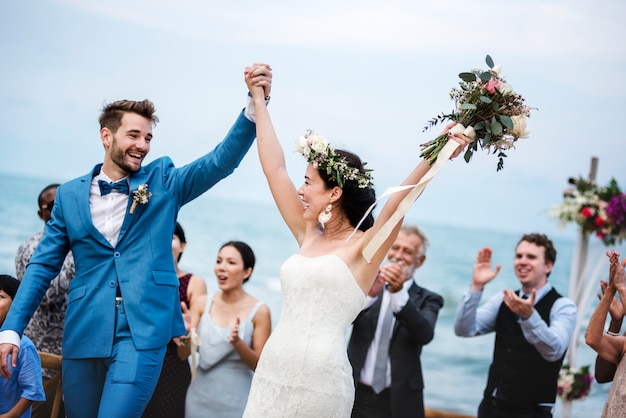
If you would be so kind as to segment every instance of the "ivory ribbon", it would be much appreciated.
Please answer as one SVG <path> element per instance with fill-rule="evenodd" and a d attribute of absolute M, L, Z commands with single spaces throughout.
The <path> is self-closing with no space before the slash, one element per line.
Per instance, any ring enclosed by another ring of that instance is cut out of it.
<path fill-rule="evenodd" d="M 201 344 L 201 340 L 197 332 L 195 327 L 190 330 L 190 343 L 191 359 L 192 363 L 191 368 L 191 380 L 195 380 L 194 379 L 196 375 L 198 350 L 197 349 Z"/>
<path fill-rule="evenodd" d="M 371 211 L 378 202 L 378 201 L 391 194 L 411 188 L 412 189 L 399 204 L 397 209 L 365 247 L 362 253 L 367 262 L 370 263 L 372 258 L 376 252 L 390 235 L 395 226 L 400 222 L 412 205 L 421 194 L 427 185 L 437 173 L 450 158 L 459 145 L 455 140 L 449 140 L 439 153 L 436 161 L 432 164 L 430 168 L 416 185 L 399 186 L 386 189 L 382 196 L 371 206 L 348 239 L 354 234 L 364 219 Z M 466 129 L 461 125 L 457 123 L 450 131 L 456 131 L 460 128 L 459 134 Z"/>

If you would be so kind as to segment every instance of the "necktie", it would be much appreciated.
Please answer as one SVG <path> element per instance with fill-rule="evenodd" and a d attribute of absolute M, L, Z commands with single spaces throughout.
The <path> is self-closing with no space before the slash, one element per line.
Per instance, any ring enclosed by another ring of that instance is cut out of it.
<path fill-rule="evenodd" d="M 98 184 L 100 189 L 101 196 L 104 196 L 108 194 L 113 190 L 117 190 L 120 193 L 129 194 L 129 188 L 128 183 L 126 179 L 119 181 L 115 183 L 110 183 L 102 180 L 98 180 Z"/>
<path fill-rule="evenodd" d="M 386 388 L 386 371 L 390 338 L 390 333 L 393 314 L 391 301 L 390 300 L 385 311 L 381 327 L 381 332 L 377 352 L 372 387 L 376 393 L 379 393 Z"/>

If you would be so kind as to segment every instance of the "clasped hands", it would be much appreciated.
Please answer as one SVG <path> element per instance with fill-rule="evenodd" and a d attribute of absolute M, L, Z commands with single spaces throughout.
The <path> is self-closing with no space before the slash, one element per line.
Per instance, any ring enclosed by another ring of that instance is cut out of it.
<path fill-rule="evenodd" d="M 264 100 L 269 100 L 271 91 L 272 73 L 272 69 L 268 64 L 260 63 L 254 63 L 253 65 L 245 68 L 244 73 L 244 78 L 246 83 L 253 98 L 254 99 L 262 98 Z M 262 97 L 261 94 L 261 88 L 262 90 Z"/>

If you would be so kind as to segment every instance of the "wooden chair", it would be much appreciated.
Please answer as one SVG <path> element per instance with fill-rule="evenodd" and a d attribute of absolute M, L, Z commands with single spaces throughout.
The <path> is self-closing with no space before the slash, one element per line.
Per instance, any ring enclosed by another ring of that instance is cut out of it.
<path fill-rule="evenodd" d="M 427 408 L 425 408 L 425 417 L 428 418 L 475 418 L 475 416 L 469 415 L 460 414 L 449 412 L 438 410 Z"/>
<path fill-rule="evenodd" d="M 61 418 L 60 413 L 61 403 L 63 398 L 62 385 L 62 357 L 59 355 L 38 351 L 41 362 L 42 369 L 49 369 L 57 372 L 53 377 L 44 382 L 44 390 L 47 394 L 50 389 L 56 388 L 54 399 L 52 405 L 50 418 Z"/>

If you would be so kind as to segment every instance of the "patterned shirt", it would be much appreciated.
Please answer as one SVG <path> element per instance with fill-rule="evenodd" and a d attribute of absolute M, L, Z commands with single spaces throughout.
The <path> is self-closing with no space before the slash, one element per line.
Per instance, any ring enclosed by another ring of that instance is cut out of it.
<path fill-rule="evenodd" d="M 69 286 L 71 280 L 75 274 L 74 258 L 70 251 L 66 257 L 59 275 L 53 279 L 41 303 L 31 319 L 24 332 L 34 343 L 37 350 L 60 355 L 62 351 L 62 340 Z M 17 278 L 21 281 L 24 275 L 25 270 L 45 231 L 41 231 L 23 243 L 18 249 L 15 261 Z M 44 375 L 48 374 L 44 369 Z"/>

